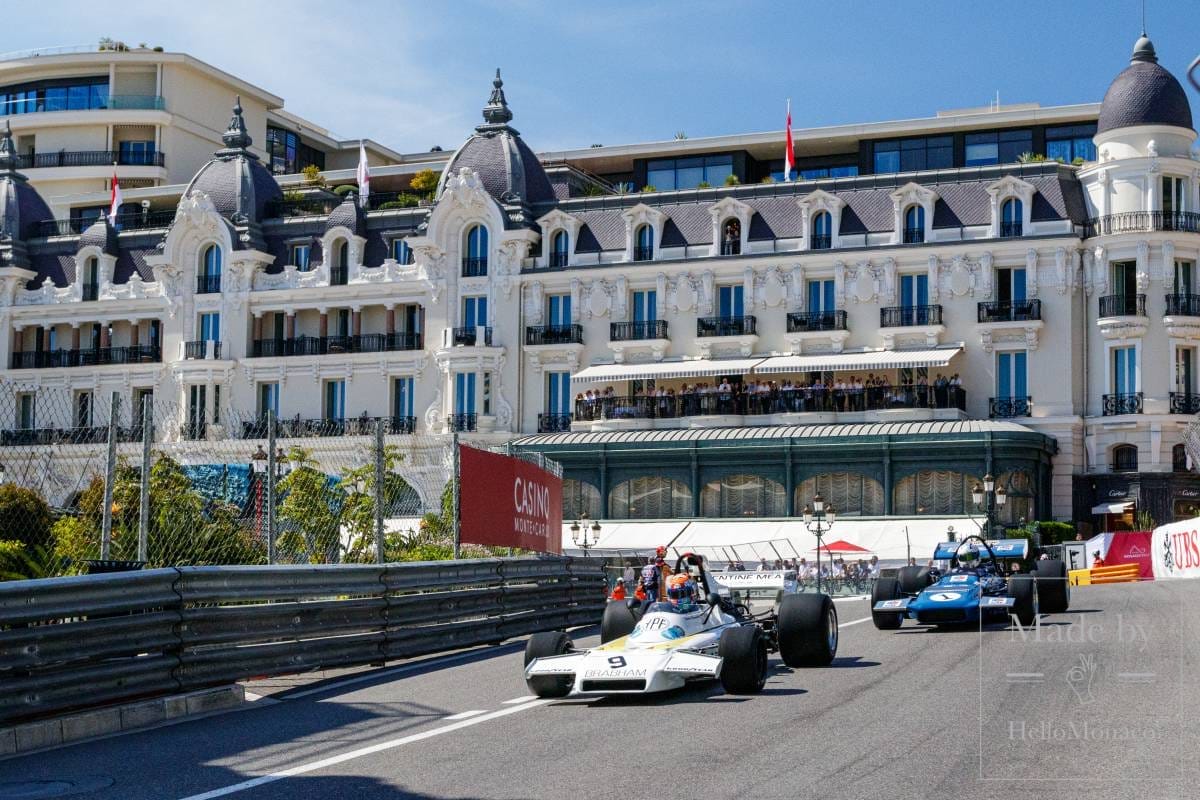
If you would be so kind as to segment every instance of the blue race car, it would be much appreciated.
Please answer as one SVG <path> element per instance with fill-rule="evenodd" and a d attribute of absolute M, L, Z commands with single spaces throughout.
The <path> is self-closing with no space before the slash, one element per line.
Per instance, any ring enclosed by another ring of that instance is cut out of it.
<path fill-rule="evenodd" d="M 1007 576 L 998 559 L 1024 559 L 1028 557 L 1028 541 L 1023 539 L 986 541 L 978 536 L 967 536 L 960 542 L 943 542 L 937 546 L 933 559 L 951 562 L 952 567 L 945 574 L 934 568 L 903 567 L 895 577 L 878 578 L 872 592 L 872 619 L 877 630 L 892 630 L 900 628 L 905 617 L 923 624 L 943 625 L 1008 623 L 1012 615 L 1022 627 L 1033 625 L 1039 613 L 1063 613 L 1069 608 L 1069 587 L 1064 563 L 1059 560 L 1037 560 L 1034 572 Z"/>

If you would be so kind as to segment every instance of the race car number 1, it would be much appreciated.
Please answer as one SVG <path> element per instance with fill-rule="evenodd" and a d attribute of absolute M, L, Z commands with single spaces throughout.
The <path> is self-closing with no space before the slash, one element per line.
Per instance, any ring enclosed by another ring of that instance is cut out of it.
<path fill-rule="evenodd" d="M 625 658 L 621 656 L 608 657 L 608 664 L 611 669 L 617 669 L 625 667 L 627 662 Z"/>

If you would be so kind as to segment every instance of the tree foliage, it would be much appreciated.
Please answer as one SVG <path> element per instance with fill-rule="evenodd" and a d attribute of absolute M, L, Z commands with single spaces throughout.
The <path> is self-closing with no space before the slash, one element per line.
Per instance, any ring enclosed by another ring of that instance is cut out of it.
<path fill-rule="evenodd" d="M 33 490 L 10 483 L 0 484 L 0 540 L 15 542 L 27 547 L 48 545 L 52 543 L 52 532 L 53 517 L 49 506 L 44 499 Z"/>
<path fill-rule="evenodd" d="M 412 190 L 424 196 L 429 196 L 436 188 L 439 178 L 439 174 L 431 169 L 424 169 L 414 174 L 410 183 Z"/>

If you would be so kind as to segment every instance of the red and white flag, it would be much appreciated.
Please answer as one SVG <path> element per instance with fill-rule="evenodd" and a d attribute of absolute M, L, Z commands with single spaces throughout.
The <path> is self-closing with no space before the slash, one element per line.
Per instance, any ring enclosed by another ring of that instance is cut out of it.
<path fill-rule="evenodd" d="M 791 181 L 791 174 L 794 167 L 794 153 L 791 123 L 792 122 L 790 110 L 790 98 L 787 102 L 786 131 L 786 145 L 785 160 L 784 181 Z"/>
<path fill-rule="evenodd" d="M 367 198 L 370 192 L 369 185 L 370 180 L 368 163 L 364 143 L 360 139 L 360 152 L 356 175 L 359 190 L 360 204 L 364 207 L 366 206 Z"/>
<path fill-rule="evenodd" d="M 110 224 L 116 225 L 118 215 L 122 201 L 122 195 L 115 168 L 111 184 L 111 189 L 110 208 L 108 216 Z"/>

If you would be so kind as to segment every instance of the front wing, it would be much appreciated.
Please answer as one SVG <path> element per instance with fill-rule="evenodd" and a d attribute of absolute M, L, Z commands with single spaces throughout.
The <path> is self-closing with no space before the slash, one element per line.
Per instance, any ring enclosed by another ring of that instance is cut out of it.
<path fill-rule="evenodd" d="M 1007 596 L 983 595 L 976 601 L 941 604 L 932 607 L 928 604 L 913 605 L 920 597 L 909 597 L 877 601 L 872 610 L 876 612 L 898 614 L 905 618 L 926 622 L 964 622 L 978 620 L 978 614 L 985 611 L 1008 610 L 1014 606 L 1015 599 Z"/>
<path fill-rule="evenodd" d="M 571 695 L 627 693 L 650 693 L 679 688 L 690 678 L 718 678 L 723 663 L 721 657 L 685 650 L 665 651 L 623 650 L 585 651 L 535 659 L 525 669 L 526 678 L 537 676 L 571 676 L 573 680 Z"/>

